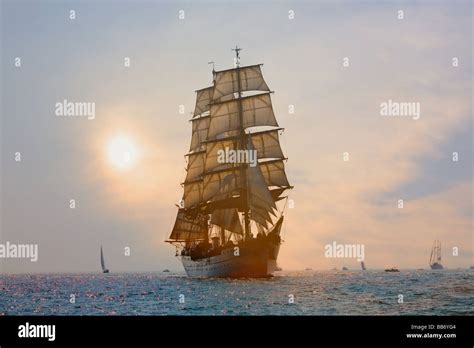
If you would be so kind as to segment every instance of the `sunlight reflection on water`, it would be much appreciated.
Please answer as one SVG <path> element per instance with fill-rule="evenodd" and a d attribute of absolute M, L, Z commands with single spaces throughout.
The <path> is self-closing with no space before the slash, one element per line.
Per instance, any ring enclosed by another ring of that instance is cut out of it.
<path fill-rule="evenodd" d="M 403 270 L 399 273 L 386 273 L 382 271 L 320 271 L 280 272 L 273 278 L 260 280 L 256 279 L 190 279 L 182 274 L 139 273 L 131 274 L 64 274 L 0 275 L 0 315 L 7 315 L 447 315 L 474 314 L 473 270 L 446 270 L 440 271 L 422 270 Z M 75 303 L 70 303 L 70 295 L 75 294 Z M 398 303 L 399 294 L 403 295 L 403 304 Z M 289 303 L 289 295 L 294 295 L 294 303 Z M 184 295 L 184 303 L 180 303 L 180 295 Z"/>

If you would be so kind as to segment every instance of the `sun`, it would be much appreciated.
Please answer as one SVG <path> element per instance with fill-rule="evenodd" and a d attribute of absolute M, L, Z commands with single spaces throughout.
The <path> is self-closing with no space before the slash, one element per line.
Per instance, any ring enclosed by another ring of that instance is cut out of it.
<path fill-rule="evenodd" d="M 137 149 L 134 143 L 130 137 L 123 135 L 116 135 L 108 141 L 107 150 L 108 158 L 112 165 L 116 166 L 117 168 L 124 169 L 129 168 L 135 163 L 137 156 Z"/>

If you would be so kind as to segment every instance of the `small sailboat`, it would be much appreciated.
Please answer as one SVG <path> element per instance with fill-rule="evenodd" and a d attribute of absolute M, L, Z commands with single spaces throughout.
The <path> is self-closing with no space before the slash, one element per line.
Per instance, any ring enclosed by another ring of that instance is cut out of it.
<path fill-rule="evenodd" d="M 361 268 L 364 272 L 366 269 L 366 267 L 364 261 L 361 261 Z"/>
<path fill-rule="evenodd" d="M 441 263 L 441 244 L 439 240 L 435 240 L 433 246 L 431 253 L 430 260 L 430 268 L 434 270 L 443 269 L 443 267 Z"/>
<path fill-rule="evenodd" d="M 104 256 L 103 253 L 102 246 L 100 246 L 100 253 L 101 265 L 103 273 L 109 273 L 109 271 L 105 266 Z"/>
<path fill-rule="evenodd" d="M 347 267 L 343 266 L 342 269 L 343 271 L 347 271 L 349 269 Z"/>

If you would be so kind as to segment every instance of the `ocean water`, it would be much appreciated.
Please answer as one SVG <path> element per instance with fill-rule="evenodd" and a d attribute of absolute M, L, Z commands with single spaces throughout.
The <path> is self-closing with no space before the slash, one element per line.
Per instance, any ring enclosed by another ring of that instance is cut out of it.
<path fill-rule="evenodd" d="M 20 275 L 0 275 L 0 315 L 474 315 L 474 270 L 401 270 L 401 273 L 386 273 L 382 271 L 322 271 L 278 272 L 276 276 L 268 279 L 189 279 L 182 273 L 64 274 Z M 75 303 L 70 303 L 71 294 L 75 294 Z M 399 295 L 403 295 L 403 303 L 399 303 Z"/>

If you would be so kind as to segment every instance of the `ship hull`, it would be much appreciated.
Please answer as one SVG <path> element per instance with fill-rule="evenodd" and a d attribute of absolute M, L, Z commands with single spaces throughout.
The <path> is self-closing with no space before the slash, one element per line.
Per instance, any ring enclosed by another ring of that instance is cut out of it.
<path fill-rule="evenodd" d="M 443 269 L 443 266 L 439 263 L 433 263 L 435 264 L 430 265 L 431 269 L 436 270 Z"/>
<path fill-rule="evenodd" d="M 262 245 L 244 246 L 223 249 L 220 254 L 215 256 L 194 260 L 189 256 L 181 256 L 181 260 L 187 275 L 193 278 L 203 278 L 216 277 L 221 278 L 225 277 L 236 278 L 254 278 L 271 277 L 273 273 L 277 269 L 276 260 L 277 259 L 280 245 L 270 245 L 266 243 Z"/>

